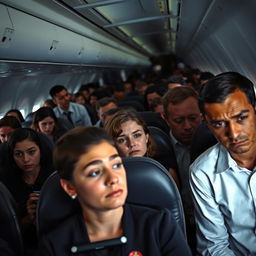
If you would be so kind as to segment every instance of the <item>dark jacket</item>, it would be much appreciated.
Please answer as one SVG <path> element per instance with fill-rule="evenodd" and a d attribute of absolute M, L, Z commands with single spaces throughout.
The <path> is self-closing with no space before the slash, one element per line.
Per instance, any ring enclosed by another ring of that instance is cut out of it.
<path fill-rule="evenodd" d="M 113 255 L 126 256 L 133 252 L 138 251 L 145 256 L 158 256 L 183 255 L 181 256 L 191 255 L 190 250 L 178 225 L 172 217 L 169 211 L 165 210 L 156 210 L 151 208 L 141 207 L 129 204 L 126 204 L 124 210 L 123 224 L 124 230 L 124 235 L 127 239 L 127 243 L 123 245 L 108 249 L 98 250 L 96 254 L 93 252 L 79 253 L 75 255 L 79 256 L 86 255 L 90 256 L 95 255 Z M 82 245 L 90 243 L 87 231 L 81 213 L 70 217 L 55 229 L 43 237 L 40 242 L 38 255 L 45 256 L 65 256 L 72 255 L 70 252 L 71 247 L 75 245 Z"/>

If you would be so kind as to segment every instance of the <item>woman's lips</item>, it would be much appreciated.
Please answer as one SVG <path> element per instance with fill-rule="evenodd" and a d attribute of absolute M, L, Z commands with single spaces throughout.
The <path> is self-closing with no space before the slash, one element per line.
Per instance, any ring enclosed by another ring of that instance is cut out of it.
<path fill-rule="evenodd" d="M 123 192 L 123 190 L 121 189 L 117 189 L 119 190 L 116 190 L 108 194 L 106 197 L 116 197 L 120 196 Z"/>

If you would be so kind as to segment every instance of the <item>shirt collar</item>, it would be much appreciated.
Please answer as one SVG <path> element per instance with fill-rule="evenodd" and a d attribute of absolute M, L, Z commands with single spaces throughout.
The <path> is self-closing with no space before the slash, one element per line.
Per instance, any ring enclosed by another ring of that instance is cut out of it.
<path fill-rule="evenodd" d="M 229 169 L 232 169 L 233 171 L 237 171 L 242 168 L 238 166 L 236 162 L 231 156 L 228 151 L 224 146 L 220 144 L 220 148 L 216 164 L 216 172 L 219 173 L 226 171 Z"/>
<path fill-rule="evenodd" d="M 171 129 L 169 133 L 169 134 L 172 141 L 175 146 L 178 146 L 184 148 L 190 148 L 190 145 L 185 145 L 180 142 L 176 139 L 172 133 Z"/>
<path fill-rule="evenodd" d="M 69 107 L 67 111 L 64 110 L 58 106 L 57 107 L 58 110 L 61 114 L 69 112 L 73 112 L 71 109 L 71 101 Z"/>

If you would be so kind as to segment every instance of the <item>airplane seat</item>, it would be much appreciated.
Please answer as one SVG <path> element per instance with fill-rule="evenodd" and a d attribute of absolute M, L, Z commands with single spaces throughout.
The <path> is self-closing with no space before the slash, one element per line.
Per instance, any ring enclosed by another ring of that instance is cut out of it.
<path fill-rule="evenodd" d="M 18 219 L 16 207 L 15 202 L 11 194 L 6 187 L 1 181 L 0 183 L 0 228 L 0 237 L 3 241 L 7 242 L 9 248 L 18 256 L 24 256 L 24 248 L 23 241 L 21 233 L 20 226 Z"/>
<path fill-rule="evenodd" d="M 144 206 L 169 209 L 184 233 L 184 236 L 186 233 L 182 202 L 176 185 L 172 178 L 164 167 L 156 161 L 150 158 L 142 157 L 132 157 L 130 158 L 124 158 L 123 163 L 125 167 L 127 175 L 128 193 L 127 202 Z M 61 187 L 58 173 L 54 172 L 46 181 L 41 190 L 40 198 L 38 203 L 37 214 L 37 228 L 39 238 L 42 234 L 46 233 L 55 227 L 65 219 L 74 213 L 79 207 L 77 200 L 72 200 L 64 191 Z"/>
<path fill-rule="evenodd" d="M 201 154 L 209 148 L 214 145 L 218 142 L 216 138 L 207 126 L 205 122 L 203 121 L 199 126 L 195 132 L 192 139 L 190 150 L 190 161 L 191 163 Z"/>
<path fill-rule="evenodd" d="M 149 131 L 152 138 L 156 145 L 157 151 L 157 155 L 155 159 L 168 169 L 171 167 L 177 171 L 178 173 L 178 166 L 173 146 L 170 137 L 164 131 L 157 127 L 152 126 L 148 126 Z"/>
<path fill-rule="evenodd" d="M 138 101 L 130 100 L 124 100 L 126 101 L 121 101 L 118 103 L 118 107 L 123 108 L 129 108 L 131 107 L 135 109 L 136 111 L 141 112 L 145 110 L 144 106 L 139 102 Z"/>
<path fill-rule="evenodd" d="M 143 119 L 146 122 L 147 126 L 152 126 L 157 127 L 164 131 L 165 133 L 169 135 L 170 128 L 169 127 L 165 120 L 159 115 L 161 114 L 151 111 L 142 111 L 144 112 L 139 112 L 140 115 Z"/>

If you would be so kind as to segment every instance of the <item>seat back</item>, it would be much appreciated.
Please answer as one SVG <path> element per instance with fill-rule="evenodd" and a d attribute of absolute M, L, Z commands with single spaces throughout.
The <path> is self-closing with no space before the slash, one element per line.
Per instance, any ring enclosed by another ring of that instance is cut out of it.
<path fill-rule="evenodd" d="M 15 255 L 19 256 L 23 256 L 24 254 L 23 240 L 22 237 L 21 232 L 17 215 L 15 202 L 12 196 L 8 190 L 2 182 L 0 182 L 0 235 L 1 239 L 2 239 L 9 244 L 8 245 L 15 253 Z"/>
<path fill-rule="evenodd" d="M 148 126 L 152 126 L 157 127 L 162 130 L 167 134 L 169 134 L 170 129 L 168 125 L 164 119 L 159 115 L 161 114 L 151 111 L 142 111 L 144 112 L 139 112 L 139 114 L 147 125 Z"/>
<path fill-rule="evenodd" d="M 163 208 L 169 209 L 185 234 L 185 224 L 181 199 L 175 183 L 172 178 L 164 167 L 156 161 L 152 159 L 143 157 L 133 157 L 129 158 L 124 158 L 123 161 L 127 174 L 128 192 L 127 202 L 150 207 Z M 37 224 L 39 237 L 55 227 L 65 219 L 76 211 L 79 206 L 77 200 L 72 200 L 63 190 L 60 185 L 59 176 L 57 172 L 54 172 L 46 181 L 41 190 L 40 199 L 38 203 L 37 216 Z"/>
<path fill-rule="evenodd" d="M 178 174 L 178 167 L 177 160 L 175 154 L 175 153 L 170 137 L 164 131 L 157 127 L 152 126 L 148 126 L 149 131 L 151 136 L 155 143 L 156 144 L 157 152 L 158 153 L 156 159 L 167 168 L 173 167 L 171 168 L 175 169 Z"/>

